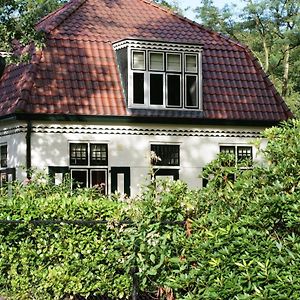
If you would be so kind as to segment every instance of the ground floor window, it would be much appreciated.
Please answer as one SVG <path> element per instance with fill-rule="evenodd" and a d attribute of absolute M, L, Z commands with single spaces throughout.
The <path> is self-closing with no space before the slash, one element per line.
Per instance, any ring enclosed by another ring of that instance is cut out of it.
<path fill-rule="evenodd" d="M 151 164 L 153 165 L 154 175 L 155 178 L 169 178 L 173 180 L 179 180 L 180 152 L 180 146 L 172 144 L 151 144 Z"/>
<path fill-rule="evenodd" d="M 4 187 L 7 182 L 11 182 L 15 180 L 16 180 L 16 169 L 14 168 L 8 168 L 4 169 L 1 169 L 0 172 L 0 184 L 1 188 L 3 185 Z"/>
<path fill-rule="evenodd" d="M 91 187 L 95 188 L 101 192 L 101 194 L 107 194 L 107 169 L 71 169 L 70 172 L 71 177 L 72 181 L 72 188 L 74 188 L 81 187 L 79 188 Z"/>

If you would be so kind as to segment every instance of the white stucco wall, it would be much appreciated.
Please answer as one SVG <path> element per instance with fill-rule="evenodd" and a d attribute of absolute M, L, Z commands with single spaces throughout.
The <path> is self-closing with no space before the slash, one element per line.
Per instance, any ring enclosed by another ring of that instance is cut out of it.
<path fill-rule="evenodd" d="M 26 123 L 18 122 L 19 123 L 13 122 L 9 122 L 5 124 L 0 126 L 0 144 L 7 144 L 7 153 L 8 151 L 7 157 L 8 161 L 7 162 L 7 168 L 16 168 L 16 178 L 24 178 L 26 175 L 25 167 L 26 163 Z"/>
<path fill-rule="evenodd" d="M 139 192 L 139 186 L 145 183 L 149 178 L 148 174 L 150 165 L 150 145 L 156 143 L 176 144 L 180 145 L 180 169 L 179 173 L 180 179 L 184 180 L 192 187 L 201 187 L 203 181 L 199 177 L 200 172 L 205 165 L 215 158 L 219 151 L 219 146 L 226 144 L 246 145 L 257 136 L 263 128 L 239 127 L 230 127 L 179 125 L 152 125 L 130 124 L 132 125 L 120 124 L 117 125 L 109 124 L 100 125 L 92 124 L 87 125 L 83 124 L 59 123 L 55 124 L 45 123 L 33 123 L 32 144 L 32 166 L 41 169 L 47 170 L 48 166 L 69 166 L 69 142 L 95 142 L 108 144 L 108 170 L 112 167 L 130 167 L 131 173 L 131 193 L 135 194 Z M 254 160 L 259 160 L 254 149 Z M 110 190 L 110 177 L 108 183 L 108 190 Z M 17 147 L 23 150 L 23 146 Z"/>

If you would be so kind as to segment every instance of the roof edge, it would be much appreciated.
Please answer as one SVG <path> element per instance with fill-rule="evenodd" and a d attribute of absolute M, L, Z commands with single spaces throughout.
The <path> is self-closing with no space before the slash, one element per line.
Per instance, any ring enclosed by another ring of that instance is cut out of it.
<path fill-rule="evenodd" d="M 12 120 L 25 121 L 29 120 L 36 121 L 47 121 L 78 122 L 99 122 L 103 123 L 108 122 L 113 122 L 153 124 L 182 124 L 205 125 L 223 125 L 233 126 L 231 125 L 240 126 L 263 127 L 275 126 L 279 124 L 284 120 L 277 121 L 273 120 L 257 120 L 225 119 L 211 119 L 167 117 L 144 117 L 122 116 L 113 116 L 109 115 L 105 116 L 93 115 L 77 115 L 55 114 L 42 114 L 20 113 L 22 112 L 0 117 L 0 121 Z M 252 122 L 255 121 L 255 124 Z"/>

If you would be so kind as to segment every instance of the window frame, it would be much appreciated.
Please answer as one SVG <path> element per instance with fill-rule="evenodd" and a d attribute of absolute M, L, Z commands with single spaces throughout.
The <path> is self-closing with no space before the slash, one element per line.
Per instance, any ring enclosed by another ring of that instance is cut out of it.
<path fill-rule="evenodd" d="M 148 69 L 147 69 L 149 73 L 154 72 L 161 72 L 165 73 L 166 71 L 166 67 L 165 63 L 166 65 L 165 58 L 165 52 L 161 51 L 159 51 L 149 50 L 148 53 Z M 152 69 L 151 66 L 151 54 L 161 54 L 163 59 L 162 64 L 162 69 Z"/>
<path fill-rule="evenodd" d="M 184 80 L 185 96 L 184 107 L 188 109 L 195 109 L 199 108 L 199 76 L 195 74 L 185 74 L 184 76 Z M 196 77 L 196 101 L 197 105 L 195 106 L 188 106 L 187 103 L 187 91 L 188 93 L 187 84 L 187 78 L 188 76 L 192 76 Z"/>
<path fill-rule="evenodd" d="M 152 142 L 154 143 L 150 143 L 150 152 L 154 152 L 163 162 L 164 158 L 160 157 L 158 152 L 157 154 L 153 148 L 154 147 L 173 147 L 178 149 L 178 152 L 176 153 L 178 156 L 178 164 L 164 164 L 157 162 L 150 161 L 151 165 L 155 168 L 180 168 L 181 157 L 180 156 L 181 151 L 180 150 L 180 144 L 176 143 L 177 144 L 164 143 L 160 143 Z"/>
<path fill-rule="evenodd" d="M 181 73 L 168 73 L 170 72 L 166 73 L 166 84 L 165 82 L 166 92 L 166 108 L 182 108 L 183 106 L 183 78 Z M 179 106 L 169 105 L 168 102 L 168 95 L 169 91 L 168 86 L 168 76 L 171 75 L 175 75 L 180 77 L 180 104 Z"/>
<path fill-rule="evenodd" d="M 7 143 L 2 143 L 4 144 L 0 144 L 0 168 L 7 168 L 8 166 L 8 147 Z M 2 155 L 5 154 L 5 156 L 3 159 Z M 6 149 L 5 150 L 3 153 L 2 149 Z M 3 164 L 3 161 L 5 161 L 5 164 Z"/>
<path fill-rule="evenodd" d="M 142 50 L 132 49 L 131 52 L 131 69 L 134 70 L 145 71 L 146 69 L 147 56 L 145 55 L 147 55 L 146 50 Z M 134 68 L 134 59 L 133 61 L 134 54 L 135 52 L 139 53 L 143 53 L 144 55 L 144 63 L 143 68 Z"/>
<path fill-rule="evenodd" d="M 219 153 L 225 152 L 230 154 L 230 152 L 221 151 L 222 146 L 224 149 L 225 147 L 232 148 L 234 149 L 234 153 L 231 154 L 234 154 L 234 159 L 235 167 L 239 167 L 240 170 L 244 170 L 251 169 L 253 168 L 254 154 L 254 147 L 250 145 L 244 144 L 220 144 L 219 147 Z M 241 148 L 249 148 L 251 151 L 251 157 L 250 162 L 251 160 L 251 165 L 249 166 L 241 166 L 238 158 L 238 149 Z"/>
<path fill-rule="evenodd" d="M 133 47 L 129 47 L 127 59 L 130 61 L 128 71 L 128 108 L 151 109 L 176 110 L 193 111 L 202 111 L 202 106 L 201 102 L 202 96 L 202 87 L 200 86 L 202 83 L 202 70 L 200 65 L 201 59 L 201 51 L 192 50 L 192 51 L 183 50 L 180 44 L 178 44 L 178 51 L 174 46 L 169 49 L 161 46 L 153 47 L 138 47 L 137 44 Z M 150 82 L 151 74 L 163 74 L 163 104 L 150 104 L 150 97 L 151 93 Z M 168 105 L 168 75 L 176 75 L 180 75 L 180 105 Z M 144 73 L 144 99 L 143 103 L 134 103 L 134 73 Z M 196 76 L 196 104 L 192 106 L 187 104 L 186 76 Z M 133 53 L 145 51 L 145 63 L 146 67 L 145 70 L 137 69 L 132 69 L 133 61 Z M 155 68 L 151 68 L 150 61 L 152 52 L 162 54 L 163 66 L 161 69 Z M 176 70 L 168 69 L 168 58 L 172 55 L 178 55 L 180 62 L 180 71 Z M 193 56 L 196 58 L 196 71 L 187 71 L 187 66 L 186 57 Z"/>

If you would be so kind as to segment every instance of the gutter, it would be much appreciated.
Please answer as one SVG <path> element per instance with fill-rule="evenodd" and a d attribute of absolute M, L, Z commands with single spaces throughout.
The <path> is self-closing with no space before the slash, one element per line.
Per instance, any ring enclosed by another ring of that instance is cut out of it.
<path fill-rule="evenodd" d="M 31 177 L 31 169 L 32 165 L 31 158 L 31 142 L 32 126 L 32 122 L 29 120 L 28 122 L 27 120 L 26 138 L 26 173 L 27 179 L 30 179 Z"/>

